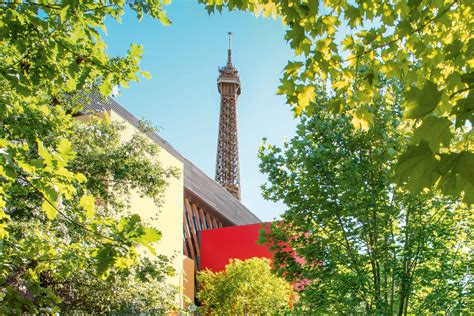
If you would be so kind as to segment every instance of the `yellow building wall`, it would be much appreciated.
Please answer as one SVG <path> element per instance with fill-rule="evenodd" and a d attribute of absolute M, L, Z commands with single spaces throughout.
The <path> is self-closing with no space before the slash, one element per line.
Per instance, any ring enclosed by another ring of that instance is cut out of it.
<path fill-rule="evenodd" d="M 138 192 L 130 192 L 129 203 L 131 207 L 129 211 L 139 214 L 144 221 L 162 232 L 162 238 L 155 246 L 157 253 L 168 256 L 172 261 L 172 265 L 176 272 L 175 276 L 169 278 L 168 282 L 179 290 L 180 294 L 177 298 L 177 303 L 183 307 L 190 301 L 194 300 L 194 264 L 192 260 L 186 257 L 183 253 L 183 246 L 184 242 L 183 231 L 183 203 L 184 191 L 183 163 L 157 144 L 155 143 L 159 148 L 159 151 L 157 159 L 164 168 L 173 167 L 178 170 L 178 177 L 166 179 L 168 184 L 163 195 L 161 205 L 157 206 L 151 198 L 141 197 Z M 108 110 L 107 115 L 111 122 L 118 122 L 124 126 L 121 137 L 123 142 L 129 140 L 139 130 L 115 112 Z M 90 115 L 76 116 L 77 120 L 84 122 L 90 120 Z M 192 269 L 188 261 L 192 262 Z M 184 294 L 188 299 L 183 298 Z M 144 248 L 144 252 L 149 251 Z"/>
<path fill-rule="evenodd" d="M 176 298 L 178 304 L 183 308 L 185 304 L 185 300 L 183 296 L 187 294 L 183 286 L 185 282 L 185 268 L 184 264 L 186 257 L 183 253 L 183 198 L 184 194 L 183 171 L 184 167 L 182 162 L 177 159 L 164 149 L 160 147 L 157 157 L 155 157 L 164 168 L 173 167 L 178 171 L 178 177 L 172 177 L 166 180 L 168 184 L 163 195 L 160 206 L 156 205 L 152 198 L 143 197 L 137 192 L 130 192 L 130 197 L 129 202 L 131 209 L 128 211 L 138 214 L 148 224 L 158 229 L 162 234 L 162 238 L 155 246 L 157 253 L 168 256 L 176 273 L 171 277 L 167 281 L 179 290 L 179 294 Z M 136 133 L 140 131 L 137 128 L 128 122 L 115 112 L 108 110 L 107 113 L 111 122 L 117 122 L 124 126 L 121 137 L 123 142 L 128 140 Z M 89 120 L 89 115 L 77 116 L 77 120 L 85 122 Z M 148 250 L 144 248 L 143 251 L 147 252 Z M 154 142 L 150 138 L 150 142 Z M 153 255 L 149 251 L 149 255 Z"/>
<path fill-rule="evenodd" d="M 183 190 L 184 186 L 183 181 L 183 163 L 177 159 L 161 147 L 158 154 L 158 160 L 164 168 L 173 167 L 179 170 L 177 178 L 172 177 L 167 179 L 168 185 L 164 193 L 161 206 L 157 206 L 151 198 L 142 197 L 136 192 L 131 192 L 130 199 L 131 211 L 138 214 L 148 223 L 162 232 L 162 239 L 157 243 L 156 248 L 157 252 L 172 258 L 172 264 L 177 274 L 169 279 L 170 283 L 179 288 L 180 292 L 184 293 L 182 288 L 184 271 L 183 262 L 184 257 L 183 252 Z M 111 122 L 118 122 L 124 125 L 122 136 L 123 141 L 130 139 L 139 130 L 113 111 L 108 111 Z"/>

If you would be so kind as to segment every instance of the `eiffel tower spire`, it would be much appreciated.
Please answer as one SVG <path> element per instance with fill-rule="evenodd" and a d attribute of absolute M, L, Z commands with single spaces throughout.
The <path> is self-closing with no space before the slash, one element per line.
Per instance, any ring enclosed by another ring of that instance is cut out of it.
<path fill-rule="evenodd" d="M 229 40 L 228 52 L 228 56 L 227 67 L 232 67 L 232 57 L 231 44 L 232 36 L 232 32 L 228 32 Z"/>
<path fill-rule="evenodd" d="M 216 163 L 216 181 L 221 184 L 224 188 L 240 200 L 241 195 L 240 180 L 239 152 L 238 147 L 237 107 L 237 101 L 241 91 L 240 79 L 237 71 L 232 64 L 231 37 L 233 33 L 229 32 L 229 39 L 228 58 L 226 66 L 219 68 L 219 76 L 217 82 L 218 90 L 221 96 L 217 154 Z"/>

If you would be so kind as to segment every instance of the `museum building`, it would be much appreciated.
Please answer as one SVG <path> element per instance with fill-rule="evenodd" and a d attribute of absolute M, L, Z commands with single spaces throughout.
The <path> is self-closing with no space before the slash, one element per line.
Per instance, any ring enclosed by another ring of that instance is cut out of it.
<path fill-rule="evenodd" d="M 218 91 L 221 95 L 215 179 L 212 179 L 155 132 L 145 134 L 159 147 L 158 159 L 163 167 L 172 167 L 179 171 L 179 177 L 168 179 L 168 185 L 164 193 L 162 206 L 157 206 L 152 199 L 140 196 L 137 192 L 132 192 L 130 203 L 134 211 L 162 232 L 162 239 L 157 246 L 158 252 L 173 258 L 173 266 L 177 273 L 169 281 L 180 288 L 182 294 L 193 300 L 195 296 L 195 273 L 201 268 L 222 269 L 231 257 L 243 259 L 258 256 L 271 257 L 269 251 L 256 243 L 261 220 L 248 209 L 240 200 L 240 172 L 238 148 L 237 103 L 241 90 L 240 78 L 236 69 L 232 64 L 232 54 L 229 35 L 229 47 L 226 67 L 220 67 L 217 81 Z M 111 97 L 103 98 L 97 91 L 89 94 L 83 110 L 78 116 L 78 120 L 86 120 L 89 115 L 107 113 L 111 122 L 118 122 L 125 127 L 122 133 L 122 140 L 127 140 L 140 130 L 141 125 L 139 120 Z M 202 232 L 211 230 L 216 232 L 204 236 L 208 240 L 208 245 L 202 245 Z M 224 251 L 215 248 L 222 246 L 221 242 L 228 240 Z M 201 263 L 202 251 L 204 251 L 205 262 Z"/>

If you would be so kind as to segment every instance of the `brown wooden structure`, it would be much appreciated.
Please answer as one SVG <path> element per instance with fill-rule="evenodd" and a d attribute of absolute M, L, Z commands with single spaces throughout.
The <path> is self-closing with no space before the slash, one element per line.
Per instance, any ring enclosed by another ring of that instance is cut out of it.
<path fill-rule="evenodd" d="M 194 202 L 190 202 L 189 198 L 186 195 L 184 201 L 183 224 L 184 244 L 183 246 L 184 254 L 195 261 L 196 263 L 199 261 L 200 253 L 199 251 L 200 247 L 200 232 L 206 230 L 224 227 L 222 220 L 217 216 L 213 214 L 208 210 L 199 206 Z"/>

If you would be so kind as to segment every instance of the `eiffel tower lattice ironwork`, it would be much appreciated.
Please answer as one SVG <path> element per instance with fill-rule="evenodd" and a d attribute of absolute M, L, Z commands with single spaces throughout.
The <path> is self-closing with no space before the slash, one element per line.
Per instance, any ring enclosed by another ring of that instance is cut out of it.
<path fill-rule="evenodd" d="M 232 64 L 231 37 L 233 33 L 229 32 L 229 39 L 228 58 L 226 66 L 219 68 L 219 76 L 217 82 L 218 90 L 221 96 L 217 154 L 216 165 L 216 181 L 221 184 L 224 188 L 240 200 L 241 195 L 240 180 L 239 152 L 238 145 L 237 110 L 237 101 L 241 91 L 240 79 L 238 72 Z"/>

